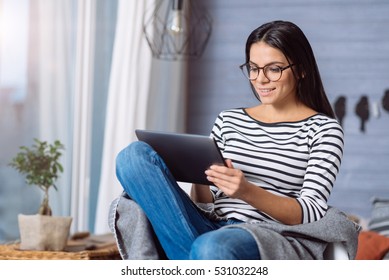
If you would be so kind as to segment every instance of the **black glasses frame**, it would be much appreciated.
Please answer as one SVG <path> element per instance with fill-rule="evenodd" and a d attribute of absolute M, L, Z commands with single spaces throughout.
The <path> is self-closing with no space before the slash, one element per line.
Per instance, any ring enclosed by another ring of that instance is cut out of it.
<path fill-rule="evenodd" d="M 263 67 L 255 66 L 257 70 L 257 74 L 255 78 L 251 78 L 247 75 L 249 75 L 249 73 L 245 73 L 245 67 L 247 70 L 250 66 L 250 63 L 246 63 L 239 66 L 244 76 L 250 80 L 251 81 L 253 81 L 257 79 L 261 69 L 263 72 L 265 77 L 270 81 L 275 82 L 281 79 L 283 71 L 293 66 L 294 66 L 294 64 L 290 64 L 284 67 L 282 67 L 275 65 L 267 65 Z M 267 77 L 265 69 L 269 67 L 275 67 L 279 69 L 280 71 L 280 76 L 278 79 L 274 80 L 269 79 L 269 77 Z"/>

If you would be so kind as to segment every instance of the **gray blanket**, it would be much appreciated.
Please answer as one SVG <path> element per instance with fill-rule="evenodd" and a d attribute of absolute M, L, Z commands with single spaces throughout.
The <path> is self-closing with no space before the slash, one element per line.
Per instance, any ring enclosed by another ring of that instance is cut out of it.
<path fill-rule="evenodd" d="M 246 229 L 252 234 L 256 241 L 261 254 L 261 258 L 266 260 L 297 259 L 305 260 L 314 259 L 324 259 L 324 253 L 328 245 L 332 243 L 342 243 L 347 250 L 350 259 L 354 259 L 356 255 L 360 227 L 347 218 L 345 214 L 335 208 L 330 207 L 326 214 L 321 220 L 312 223 L 290 226 L 277 223 L 262 222 L 254 223 L 248 223 L 229 225 L 229 227 L 238 227 Z M 160 246 L 151 226 L 147 218 L 141 208 L 133 201 L 124 193 L 111 203 L 109 218 L 109 226 L 115 237 L 121 255 L 123 259 L 144 260 L 157 259 L 161 259 L 165 258 L 163 251 Z"/>

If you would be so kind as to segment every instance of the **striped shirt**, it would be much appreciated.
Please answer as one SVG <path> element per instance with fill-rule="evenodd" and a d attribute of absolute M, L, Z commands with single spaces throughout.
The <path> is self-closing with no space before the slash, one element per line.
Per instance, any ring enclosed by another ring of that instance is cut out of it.
<path fill-rule="evenodd" d="M 295 198 L 301 207 L 303 216 L 302 223 L 317 221 L 325 214 L 328 207 L 327 202 L 340 167 L 343 151 L 343 131 L 337 120 L 333 119 L 321 114 L 317 114 L 301 121 L 293 122 L 264 123 L 254 119 L 248 115 L 243 108 L 228 110 L 221 112 L 216 120 L 211 133 L 224 157 L 231 160 L 235 168 L 242 170 L 248 181 L 270 192 L 281 196 Z M 277 221 L 269 215 L 260 211 L 241 200 L 228 197 L 215 186 L 211 186 L 211 190 L 214 196 L 214 210 L 220 217 L 235 218 L 246 222 L 265 221 Z"/>

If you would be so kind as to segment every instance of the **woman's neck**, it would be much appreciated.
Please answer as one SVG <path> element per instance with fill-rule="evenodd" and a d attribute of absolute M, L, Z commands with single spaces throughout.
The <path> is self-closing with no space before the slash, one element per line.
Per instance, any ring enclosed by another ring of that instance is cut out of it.
<path fill-rule="evenodd" d="M 317 112 L 303 104 L 295 104 L 291 106 L 280 108 L 274 106 L 270 104 L 261 104 L 257 106 L 246 109 L 246 112 L 253 118 L 259 121 L 267 123 L 286 122 L 293 122 L 303 120 L 313 115 L 317 114 Z"/>

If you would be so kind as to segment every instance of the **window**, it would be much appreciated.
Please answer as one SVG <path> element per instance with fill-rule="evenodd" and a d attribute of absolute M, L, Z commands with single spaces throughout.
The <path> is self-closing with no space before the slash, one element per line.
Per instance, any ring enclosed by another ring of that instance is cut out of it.
<path fill-rule="evenodd" d="M 83 15 L 81 10 L 83 3 L 76 0 L 54 1 L 0 0 L 0 148 L 0 244 L 18 239 L 17 215 L 21 213 L 26 214 L 36 214 L 43 194 L 38 188 L 25 185 L 24 178 L 7 165 L 21 145 L 30 145 L 35 137 L 49 141 L 60 139 L 65 145 L 66 149 L 63 160 L 65 170 L 58 182 L 58 192 L 53 189 L 50 192 L 50 202 L 54 215 L 69 215 L 71 211 L 72 189 L 72 157 L 75 150 L 74 139 L 74 124 L 78 122 L 75 106 L 77 99 L 81 98 L 77 93 L 77 72 L 80 46 L 79 27 Z M 94 67 L 90 75 L 92 83 L 91 87 L 92 97 L 89 101 L 91 110 L 90 124 L 91 138 L 89 145 L 91 150 L 91 164 L 87 175 L 90 180 L 86 201 L 84 205 L 88 230 L 93 228 L 100 166 L 105 114 L 104 105 L 106 101 L 116 17 L 117 1 L 95 0 L 89 9 L 93 16 L 91 20 L 93 27 L 90 52 Z"/>

